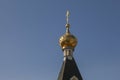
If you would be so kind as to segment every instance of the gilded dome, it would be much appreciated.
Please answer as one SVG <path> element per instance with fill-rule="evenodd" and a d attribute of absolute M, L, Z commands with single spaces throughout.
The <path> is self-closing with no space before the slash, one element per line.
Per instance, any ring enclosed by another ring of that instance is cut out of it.
<path fill-rule="evenodd" d="M 59 42 L 60 45 L 62 49 L 69 48 L 75 49 L 74 48 L 76 47 L 77 43 L 77 38 L 69 32 L 69 24 L 67 24 L 66 27 L 66 33 L 64 35 L 60 37 Z"/>

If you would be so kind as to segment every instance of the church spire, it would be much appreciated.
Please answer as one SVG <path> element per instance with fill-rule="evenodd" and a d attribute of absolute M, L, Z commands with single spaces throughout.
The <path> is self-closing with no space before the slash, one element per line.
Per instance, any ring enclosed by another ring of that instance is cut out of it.
<path fill-rule="evenodd" d="M 71 34 L 69 28 L 70 28 L 69 19 L 69 11 L 67 11 L 66 18 L 66 23 L 67 21 L 66 26 L 66 33 L 62 36 L 61 36 L 59 40 L 59 44 L 61 47 L 63 51 L 64 57 L 64 59 L 62 67 L 58 77 L 58 80 L 83 80 L 80 73 L 75 61 L 73 56 L 74 48 L 76 47 L 77 43 L 77 38 L 73 35 Z"/>

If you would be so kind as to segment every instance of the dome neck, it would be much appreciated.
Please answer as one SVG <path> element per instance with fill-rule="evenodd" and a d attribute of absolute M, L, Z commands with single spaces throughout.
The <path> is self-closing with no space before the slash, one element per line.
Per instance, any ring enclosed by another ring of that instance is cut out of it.
<path fill-rule="evenodd" d="M 70 33 L 70 24 L 67 23 L 66 26 L 66 33 Z"/>

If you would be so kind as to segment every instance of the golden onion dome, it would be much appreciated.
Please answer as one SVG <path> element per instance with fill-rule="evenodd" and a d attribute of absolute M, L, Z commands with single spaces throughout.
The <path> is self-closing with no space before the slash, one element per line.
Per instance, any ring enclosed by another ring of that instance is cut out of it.
<path fill-rule="evenodd" d="M 66 33 L 62 36 L 60 37 L 59 42 L 60 45 L 62 49 L 69 48 L 75 49 L 74 48 L 76 47 L 77 43 L 77 38 L 73 35 L 70 33 L 69 29 L 70 25 L 68 24 L 66 24 Z"/>

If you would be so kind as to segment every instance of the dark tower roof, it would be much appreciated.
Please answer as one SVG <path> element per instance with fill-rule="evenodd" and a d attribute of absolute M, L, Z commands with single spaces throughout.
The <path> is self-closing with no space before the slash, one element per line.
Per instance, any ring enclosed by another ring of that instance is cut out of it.
<path fill-rule="evenodd" d="M 78 68 L 75 61 L 73 57 L 72 58 L 72 59 L 65 58 L 67 59 L 63 62 L 61 70 L 59 74 L 58 80 L 83 80 Z M 71 79 L 75 77 L 78 79 Z"/>

